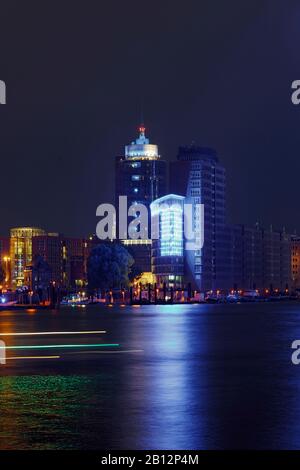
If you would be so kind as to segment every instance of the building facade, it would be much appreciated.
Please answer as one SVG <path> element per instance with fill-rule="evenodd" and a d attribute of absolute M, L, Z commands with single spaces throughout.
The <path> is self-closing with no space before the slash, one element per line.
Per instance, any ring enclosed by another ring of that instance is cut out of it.
<path fill-rule="evenodd" d="M 231 280 L 232 288 L 237 288 L 255 290 L 266 290 L 270 291 L 277 290 L 282 292 L 292 288 L 292 272 L 291 268 L 292 260 L 292 237 L 284 231 L 275 231 L 271 228 L 267 231 L 257 224 L 253 227 L 242 225 L 238 225 L 230 227 L 231 235 L 231 248 L 230 252 L 231 266 Z"/>
<path fill-rule="evenodd" d="M 295 235 L 294 234 L 291 238 L 291 265 L 292 283 L 293 290 L 300 289 L 300 237 Z"/>
<path fill-rule="evenodd" d="M 27 265 L 31 265 L 32 261 L 32 241 L 35 236 L 45 235 L 45 231 L 39 228 L 33 227 L 19 227 L 17 228 L 12 228 L 10 231 L 10 251 L 11 273 L 11 283 L 13 288 L 20 287 L 24 285 L 24 271 Z"/>
<path fill-rule="evenodd" d="M 57 233 L 47 233 L 47 234 L 36 236 L 32 239 L 32 250 L 33 258 L 36 256 L 40 256 L 50 266 L 51 270 L 50 282 L 55 283 L 60 287 L 62 280 L 62 236 Z"/>
<path fill-rule="evenodd" d="M 134 258 L 136 266 L 143 272 L 151 272 L 150 208 L 150 204 L 156 199 L 166 194 L 166 162 L 162 160 L 159 154 L 157 145 L 151 144 L 145 133 L 145 128 L 142 124 L 139 128 L 139 137 L 129 145 L 125 146 L 125 155 L 121 157 L 116 158 L 115 179 L 115 203 L 118 208 L 119 196 L 127 196 L 128 207 L 134 205 L 141 203 L 149 209 L 148 228 L 148 239 L 144 242 L 140 240 L 124 240 L 123 242 Z M 117 235 L 120 239 L 124 238 L 118 234 Z M 146 238 L 144 233 L 141 238 Z"/>
<path fill-rule="evenodd" d="M 229 288 L 230 282 L 230 236 L 225 223 L 225 169 L 219 162 L 216 152 L 212 149 L 194 146 L 180 147 L 176 161 L 170 163 L 170 192 L 186 197 L 187 203 L 191 203 L 194 207 L 198 204 L 204 204 L 204 222 L 200 220 L 196 210 L 194 210 L 194 217 L 193 230 L 204 238 L 204 244 L 202 249 L 187 253 L 186 260 L 186 278 L 197 290 L 206 291 L 212 289 L 224 289 Z"/>
<path fill-rule="evenodd" d="M 178 287 L 182 287 L 184 283 L 184 204 L 185 198 L 182 196 L 170 194 L 156 200 L 151 204 L 152 226 L 152 233 L 156 234 L 156 238 L 152 240 L 152 271 L 156 278 L 158 285 L 165 283 L 169 286 Z"/>

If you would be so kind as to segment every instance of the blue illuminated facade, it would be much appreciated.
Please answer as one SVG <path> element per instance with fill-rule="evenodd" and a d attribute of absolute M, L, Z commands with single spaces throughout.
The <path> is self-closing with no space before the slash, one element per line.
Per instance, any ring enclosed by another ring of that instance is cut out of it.
<path fill-rule="evenodd" d="M 158 284 L 166 283 L 177 287 L 181 287 L 183 283 L 184 269 L 184 204 L 185 198 L 181 196 L 173 194 L 169 194 L 154 201 L 151 205 L 152 227 L 152 235 L 159 238 L 152 240 L 152 272 L 155 274 Z"/>

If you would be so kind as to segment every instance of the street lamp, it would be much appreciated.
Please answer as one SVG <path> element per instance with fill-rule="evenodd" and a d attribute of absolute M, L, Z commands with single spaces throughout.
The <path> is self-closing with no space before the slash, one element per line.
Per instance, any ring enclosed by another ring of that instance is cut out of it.
<path fill-rule="evenodd" d="M 8 287 L 8 283 L 10 276 L 9 277 L 9 272 L 8 265 L 11 259 L 10 257 L 6 256 L 5 257 L 4 255 L 3 260 L 5 264 L 5 281 L 6 287 Z"/>

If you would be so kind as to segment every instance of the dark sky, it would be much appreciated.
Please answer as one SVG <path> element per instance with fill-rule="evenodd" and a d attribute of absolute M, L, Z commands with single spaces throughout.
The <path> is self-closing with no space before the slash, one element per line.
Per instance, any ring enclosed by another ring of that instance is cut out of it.
<path fill-rule="evenodd" d="M 181 1 L 167 0 L 47 1 L 0 0 L 0 78 L 7 83 L 7 106 L 0 106 L 1 205 L 0 233 L 5 235 L 11 226 L 34 225 L 76 236 L 95 232 L 97 204 L 112 201 L 114 180 L 114 156 L 123 153 L 123 146 L 134 138 L 140 115 L 140 104 L 143 99 L 145 121 L 151 140 L 159 145 L 161 155 L 168 160 L 175 159 L 178 145 L 192 143 L 216 148 L 227 170 L 228 182 L 228 215 L 231 222 L 252 224 L 258 221 L 276 228 L 285 225 L 288 230 L 300 229 L 299 207 L 300 197 L 300 108 L 292 105 L 290 97 L 291 81 L 300 78 L 300 5 L 298 0 L 189 0 Z"/>

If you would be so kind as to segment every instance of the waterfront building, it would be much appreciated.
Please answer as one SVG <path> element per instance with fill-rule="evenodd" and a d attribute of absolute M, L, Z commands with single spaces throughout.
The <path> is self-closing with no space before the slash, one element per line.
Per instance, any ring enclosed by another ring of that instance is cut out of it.
<path fill-rule="evenodd" d="M 152 202 L 156 199 L 166 194 L 166 162 L 160 157 L 157 145 L 151 143 L 145 134 L 145 128 L 142 124 L 139 128 L 139 135 L 137 139 L 130 144 L 125 146 L 125 155 L 116 158 L 115 178 L 115 201 L 118 208 L 119 196 L 127 196 L 128 207 L 133 204 L 143 203 L 149 209 Z M 123 240 L 124 245 L 131 253 L 135 260 L 135 265 L 143 272 L 151 272 L 151 261 L 150 216 L 148 222 L 148 240 Z"/>
<path fill-rule="evenodd" d="M 292 257 L 291 248 L 291 236 L 284 231 L 274 231 L 271 227 L 268 231 L 262 228 L 257 224 L 253 227 L 242 225 L 238 225 L 230 227 L 231 233 L 231 278 L 232 288 L 238 288 L 254 290 L 280 291 L 282 292 L 291 287 L 291 261 Z"/>
<path fill-rule="evenodd" d="M 193 288 L 203 291 L 214 289 L 228 289 L 230 285 L 230 234 L 227 229 L 225 221 L 225 170 L 219 161 L 215 150 L 192 145 L 188 147 L 180 147 L 176 161 L 170 163 L 170 192 L 186 197 L 187 203 L 192 203 L 195 208 L 197 204 L 204 204 L 204 223 L 200 222 L 196 209 L 194 213 L 193 230 L 198 234 L 202 231 L 201 236 L 205 236 L 203 248 L 186 254 L 186 279 L 192 282 Z"/>
<path fill-rule="evenodd" d="M 257 223 L 254 227 L 251 227 L 240 225 L 242 241 L 242 283 L 241 287 L 245 289 L 255 290 L 264 288 L 264 252 L 263 231 Z M 266 249 L 266 242 L 265 247 Z"/>
<path fill-rule="evenodd" d="M 236 291 L 240 289 L 244 286 L 243 273 L 244 266 L 243 253 L 244 253 L 243 240 L 242 232 L 243 228 L 241 225 L 234 225 L 232 226 L 228 226 L 227 229 L 229 235 L 230 243 L 230 267 L 231 277 L 230 275 L 231 283 L 230 288 Z"/>
<path fill-rule="evenodd" d="M 294 234 L 291 238 L 291 265 L 292 285 L 293 289 L 300 289 L 300 237 Z"/>
<path fill-rule="evenodd" d="M 280 288 L 283 292 L 283 290 L 287 290 L 291 291 L 292 287 L 292 274 L 291 270 L 292 248 L 292 237 L 290 234 L 286 233 L 285 229 L 280 232 Z"/>
<path fill-rule="evenodd" d="M 153 233 L 157 233 L 157 239 L 152 239 L 152 271 L 156 278 L 158 285 L 165 283 L 169 286 L 178 287 L 182 287 L 184 280 L 184 203 L 185 197 L 173 194 L 169 194 L 154 201 L 151 205 L 151 212 Z"/>
<path fill-rule="evenodd" d="M 89 245 L 86 239 L 78 238 L 66 238 L 64 241 L 64 246 L 66 250 L 66 261 L 65 266 L 67 274 L 66 278 L 67 280 L 66 284 L 72 288 L 80 288 L 86 285 L 87 281 L 87 260 L 89 253 L 88 249 Z"/>
<path fill-rule="evenodd" d="M 24 271 L 26 266 L 31 265 L 32 261 L 32 241 L 35 236 L 44 235 L 45 231 L 39 228 L 33 227 L 20 227 L 16 228 L 12 228 L 10 231 L 10 247 L 11 269 L 12 288 L 20 287 L 24 285 Z"/>
<path fill-rule="evenodd" d="M 24 285 L 33 293 L 38 293 L 41 301 L 49 299 L 49 289 L 50 283 L 52 279 L 52 271 L 50 265 L 40 256 L 34 256 L 33 259 L 32 264 L 24 269 Z"/>
<path fill-rule="evenodd" d="M 45 262 L 47 262 L 51 269 L 50 281 L 58 286 L 62 285 L 61 284 L 62 278 L 62 236 L 58 233 L 47 233 L 47 234 L 36 236 L 32 239 L 32 251 L 33 257 L 38 256 L 42 257 Z"/>
<path fill-rule="evenodd" d="M 65 289 L 70 288 L 79 288 L 84 286 L 87 281 L 87 259 L 92 246 L 95 242 L 93 236 L 89 239 L 65 237 L 57 233 L 49 233 L 41 236 L 34 237 L 32 244 L 33 248 L 33 254 L 41 257 L 48 263 L 51 268 L 51 282 L 55 282 L 56 285 Z"/>

